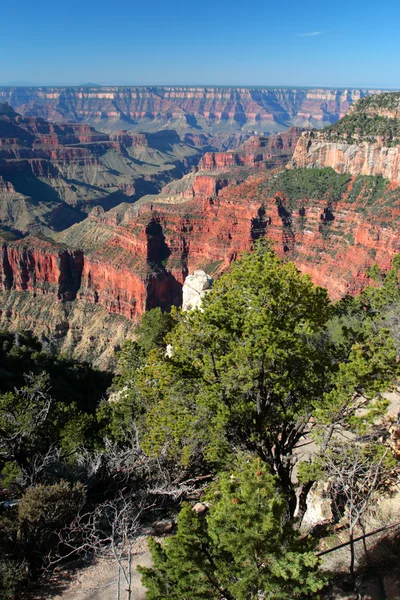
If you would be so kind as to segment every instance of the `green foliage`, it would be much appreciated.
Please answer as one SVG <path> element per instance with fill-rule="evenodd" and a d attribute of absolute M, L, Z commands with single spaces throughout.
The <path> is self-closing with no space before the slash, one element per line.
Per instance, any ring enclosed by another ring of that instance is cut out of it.
<path fill-rule="evenodd" d="M 147 589 L 146 600 L 176 600 L 189 598 L 208 599 L 244 600 L 262 597 L 269 600 L 292 600 L 319 597 L 318 593 L 324 586 L 325 581 L 318 569 L 318 561 L 308 541 L 299 539 L 298 535 L 285 517 L 287 507 L 283 498 L 277 491 L 274 479 L 259 460 L 241 458 L 233 472 L 223 474 L 207 495 L 210 508 L 206 515 L 197 515 L 188 504 L 184 506 L 178 518 L 178 533 L 161 545 L 153 541 L 150 545 L 154 568 L 139 568 L 143 582 Z"/>
<path fill-rule="evenodd" d="M 148 354 L 155 350 L 165 351 L 165 337 L 173 328 L 176 324 L 176 320 L 173 314 L 163 312 L 159 307 L 143 314 L 141 322 L 136 331 L 138 338 L 134 341 L 127 341 L 123 346 L 118 356 L 118 368 L 119 374 L 114 380 L 114 386 L 117 393 L 114 402 L 104 402 L 100 405 L 97 415 L 98 421 L 103 424 L 103 430 L 116 441 L 122 441 L 131 434 L 133 426 L 137 425 L 143 410 L 137 399 L 136 384 L 136 379 L 138 371 L 144 363 Z"/>
<path fill-rule="evenodd" d="M 99 401 L 112 380 L 112 374 L 95 370 L 87 364 L 64 359 L 45 349 L 39 341 L 26 333 L 19 333 L 13 334 L 2 331 L 0 335 L 0 392 L 14 391 L 14 389 L 22 387 L 25 383 L 24 374 L 31 373 L 38 375 L 44 372 L 48 373 L 52 394 L 56 402 L 60 402 L 67 405 L 75 405 L 78 409 L 87 413 L 93 413 Z"/>
<path fill-rule="evenodd" d="M 400 92 L 388 92 L 380 94 L 373 94 L 364 98 L 363 98 L 361 102 L 357 103 L 356 108 L 357 111 L 375 109 L 379 109 L 383 108 L 385 109 L 392 110 L 400 107 Z"/>
<path fill-rule="evenodd" d="M 350 112 L 337 122 L 329 126 L 323 130 L 324 134 L 328 139 L 337 140 L 342 140 L 351 143 L 363 141 L 375 142 L 378 136 L 382 138 L 386 146 L 393 146 L 398 144 L 400 140 L 400 120 L 392 117 L 378 114 L 383 111 L 395 111 L 399 109 L 399 93 L 387 93 L 373 95 L 363 99 L 354 106 L 352 111 Z"/>
<path fill-rule="evenodd" d="M 386 273 L 382 273 L 376 265 L 373 269 L 372 278 L 375 282 L 381 283 L 378 287 L 370 286 L 365 289 L 360 298 L 360 302 L 366 315 L 369 325 L 373 332 L 378 333 L 383 328 L 387 331 L 395 346 L 397 353 L 400 353 L 400 256 L 399 254 L 394 257 L 391 269 Z"/>
<path fill-rule="evenodd" d="M 367 287 L 361 295 L 361 301 L 370 316 L 377 316 L 388 307 L 400 301 L 400 253 L 393 258 L 391 269 L 386 273 L 381 272 L 376 264 L 372 269 L 372 274 L 374 281 L 378 281 L 382 284 L 378 287 L 372 286 Z"/>
<path fill-rule="evenodd" d="M 14 392 L 8 392 L 0 396 L 0 460 L 4 463 L 12 462 L 21 469 L 29 470 L 30 459 L 38 452 L 48 447 L 49 433 L 48 425 L 50 412 L 52 408 L 53 402 L 48 389 L 48 376 L 43 374 L 36 378 L 31 378 L 26 386 Z"/>
<path fill-rule="evenodd" d="M 140 324 L 137 329 L 137 344 L 144 352 L 146 354 L 151 350 L 163 347 L 165 337 L 173 328 L 176 323 L 175 319 L 171 313 L 164 312 L 158 307 L 148 311 L 143 314 Z"/>
<path fill-rule="evenodd" d="M 309 277 L 300 274 L 292 263 L 283 263 L 262 244 L 258 244 L 253 252 L 247 254 L 216 282 L 212 292 L 205 300 L 202 311 L 194 311 L 181 315 L 179 323 L 168 339 L 173 348 L 172 358 L 166 357 L 164 352 L 151 354 L 140 373 L 139 390 L 143 404 L 149 407 L 144 448 L 151 453 L 159 452 L 167 443 L 169 454 L 187 463 L 201 455 L 216 466 L 228 460 L 233 447 L 255 451 L 279 473 L 283 481 L 288 478 L 287 461 L 304 428 L 316 399 L 321 397 L 326 367 L 324 355 L 314 343 L 314 337 L 324 328 L 332 310 L 326 291 L 313 286 Z"/>
<path fill-rule="evenodd" d="M 13 600 L 17 598 L 20 592 L 21 592 L 26 581 L 26 565 L 15 560 L 5 558 L 4 556 L 0 556 L 0 600 Z"/>
<path fill-rule="evenodd" d="M 22 497 L 18 506 L 18 534 L 27 560 L 33 575 L 39 572 L 43 565 L 43 560 L 55 546 L 57 542 L 57 532 L 69 525 L 78 512 L 82 509 L 86 499 L 86 489 L 80 482 L 72 485 L 65 481 L 61 480 L 51 485 L 37 485 L 27 489 Z"/>
<path fill-rule="evenodd" d="M 73 453 L 83 443 L 92 427 L 93 416 L 78 411 L 75 406 L 54 401 L 49 384 L 50 379 L 47 374 L 43 373 L 38 376 L 27 376 L 27 381 L 25 386 L 13 392 L 7 392 L 0 395 L 0 468 L 8 466 L 4 474 L 8 476 L 8 482 L 12 482 L 11 473 L 16 477 L 22 474 L 31 481 L 35 474 L 35 459 L 40 455 L 44 455 L 53 447 L 61 447 L 64 451 Z"/>
<path fill-rule="evenodd" d="M 347 202 L 355 202 L 356 200 L 360 203 L 371 205 L 378 201 L 381 201 L 389 184 L 388 180 L 381 176 L 370 176 L 358 175 L 355 180 L 347 197 Z"/>
<path fill-rule="evenodd" d="M 386 146 L 393 146 L 398 144 L 400 140 L 400 120 L 375 114 L 371 115 L 356 111 L 346 115 L 336 123 L 323 130 L 326 137 L 332 140 L 342 140 L 351 143 L 357 143 L 364 141 L 375 142 L 378 136 L 383 138 Z"/>
<path fill-rule="evenodd" d="M 294 169 L 282 171 L 268 181 L 265 189 L 270 193 L 283 192 L 286 197 L 293 201 L 309 198 L 316 199 L 326 199 L 332 202 L 338 201 L 346 190 L 348 184 L 350 180 L 350 175 L 336 173 L 331 167 L 320 169 Z"/>
<path fill-rule="evenodd" d="M 22 497 L 18 507 L 18 516 L 19 520 L 22 525 L 27 525 L 35 529 L 42 528 L 53 530 L 64 526 L 73 519 L 82 507 L 85 501 L 86 492 L 84 487 L 81 483 L 77 483 L 71 486 L 68 482 L 62 480 L 52 485 L 38 485 L 28 489 Z"/>
<path fill-rule="evenodd" d="M 95 411 L 100 400 L 111 382 L 110 374 L 96 371 L 88 365 L 66 360 L 46 352 L 36 339 L 26 334 L 10 334 L 3 331 L 0 336 L 0 470 L 3 476 L 3 485 L 8 486 L 22 474 L 32 477 L 35 457 L 45 454 L 52 448 L 60 447 L 72 462 L 77 448 L 83 446 L 93 447 L 100 443 L 98 428 L 95 418 Z"/>
<path fill-rule="evenodd" d="M 387 329 L 372 326 L 360 301 L 346 300 L 333 308 L 325 291 L 312 285 L 309 277 L 301 275 L 292 263 L 283 263 L 262 244 L 257 244 L 253 252 L 247 254 L 219 279 L 203 304 L 203 309 L 182 314 L 176 327 L 166 339 L 173 347 L 172 357 L 166 356 L 164 350 L 151 352 L 136 376 L 134 393 L 138 409 L 145 415 L 143 447 L 150 456 L 162 452 L 188 466 L 206 461 L 211 468 L 218 469 L 227 464 L 239 449 L 255 453 L 276 473 L 294 511 L 295 502 L 292 475 L 294 450 L 304 437 L 314 429 L 322 449 L 328 446 L 338 428 L 364 434 L 376 418 L 385 412 L 387 404 L 380 396 L 398 378 L 399 366 L 393 341 Z"/>

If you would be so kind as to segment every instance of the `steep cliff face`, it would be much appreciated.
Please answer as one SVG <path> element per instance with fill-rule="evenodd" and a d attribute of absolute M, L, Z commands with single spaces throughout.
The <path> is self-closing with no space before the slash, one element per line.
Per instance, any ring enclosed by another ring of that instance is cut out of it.
<path fill-rule="evenodd" d="M 301 130 L 294 129 L 285 134 L 268 139 L 262 136 L 253 136 L 237 151 L 205 154 L 198 170 L 164 187 L 161 194 L 143 198 L 134 204 L 123 203 L 105 212 L 99 205 L 81 222 L 53 235 L 53 242 L 32 237 L 19 240 L 4 238 L 0 282 L 5 307 L 0 314 L 0 323 L 15 328 L 25 322 L 37 333 L 56 336 L 58 345 L 71 349 L 75 338 L 82 354 L 88 348 L 93 358 L 97 353 L 82 322 L 84 312 L 97 314 L 96 335 L 103 336 L 99 348 L 110 342 L 107 332 L 101 332 L 100 319 L 105 315 L 132 325 L 146 309 L 158 306 L 167 309 L 182 302 L 182 285 L 188 274 L 200 269 L 215 278 L 258 238 L 267 236 L 280 257 L 292 259 L 302 271 L 309 273 L 315 282 L 328 288 L 333 299 L 360 291 L 368 282 L 367 269 L 377 262 L 383 269 L 389 268 L 392 257 L 400 250 L 400 188 L 394 179 L 391 183 L 382 178 L 362 174 L 362 167 L 331 170 L 328 155 L 324 155 L 314 168 L 281 169 L 290 158 Z M 141 147 L 143 136 L 123 132 L 110 136 L 110 142 Z M 55 312 L 50 321 L 56 329 L 52 335 L 42 322 L 34 329 L 35 319 L 45 319 L 51 301 Z M 307 132 L 299 140 L 295 155 L 301 158 L 305 147 L 316 138 Z M 3 193 L 17 194 L 6 180 L 0 181 Z M 71 319 L 78 324 L 75 333 L 71 333 Z M 29 302 L 23 298 L 34 298 L 29 316 Z M 158 145 L 168 144 L 161 134 Z M 62 310 L 68 311 L 62 322 Z"/>
<path fill-rule="evenodd" d="M 363 99 L 353 106 L 342 120 L 335 124 L 328 127 L 321 132 L 309 132 L 303 133 L 293 157 L 294 165 L 300 167 L 331 167 L 339 173 L 349 173 L 356 176 L 360 175 L 381 176 L 396 183 L 400 183 L 400 93 L 395 93 L 379 95 Z"/>
<path fill-rule="evenodd" d="M 48 241 L 28 237 L 23 240 L 19 240 L 15 242 L 3 242 L 2 249 L 2 269 L 0 273 L 0 287 L 4 290 L 29 291 L 35 294 L 52 295 L 63 301 L 70 301 L 75 299 L 80 286 L 83 264 L 83 254 L 79 251 L 70 251 L 63 249 Z"/>
<path fill-rule="evenodd" d="M 355 176 L 360 175 L 380 176 L 400 184 L 400 146 L 390 147 L 384 146 L 382 142 L 370 142 L 364 141 L 351 144 L 339 141 L 331 141 L 325 137 L 323 133 L 305 132 L 301 137 L 293 157 L 294 164 L 301 168 L 313 168 L 330 167 L 339 173 L 349 173 Z"/>
<path fill-rule="evenodd" d="M 128 231 L 113 227 L 108 236 L 103 236 L 101 245 L 93 250 L 66 249 L 65 245 L 29 236 L 21 240 L 11 240 L 3 239 L 0 269 L 0 292 L 27 292 L 35 303 L 40 296 L 51 296 L 54 302 L 64 303 L 79 300 L 87 304 L 98 305 L 111 314 L 116 314 L 134 321 L 147 309 L 160 306 L 167 310 L 173 305 L 179 305 L 182 297 L 181 285 L 163 265 L 162 254 L 165 243 L 161 227 L 158 222 L 150 215 L 144 231 L 137 231 L 137 235 L 130 235 Z M 97 225 L 95 221 L 90 224 L 91 236 L 95 236 Z"/>
<path fill-rule="evenodd" d="M 367 95 L 379 93 L 375 90 L 360 89 L 344 90 L 276 88 L 161 87 L 102 87 L 39 88 L 0 88 L 0 101 L 7 102 L 23 115 L 40 116 L 52 121 L 83 121 L 96 124 L 100 128 L 108 131 L 120 127 L 123 122 L 124 127 L 154 130 L 154 123 L 164 126 L 172 122 L 175 129 L 199 129 L 208 130 L 212 127 L 214 131 L 221 125 L 226 129 L 266 132 L 282 131 L 282 126 L 311 124 L 319 126 L 333 122 L 343 116 L 354 102 Z"/>
<path fill-rule="evenodd" d="M 394 253 L 400 250 L 398 231 L 400 188 L 366 177 L 341 176 L 328 169 L 278 171 L 252 167 L 244 173 L 241 165 L 227 165 L 225 153 L 205 155 L 203 169 L 180 180 L 178 189 L 170 189 L 167 203 L 163 194 L 131 206 L 123 204 L 107 212 L 98 207 L 85 220 L 54 236 L 54 242 L 29 238 L 3 243 L 3 260 L 0 284 L 4 290 L 29 291 L 35 294 L 50 295 L 61 301 L 77 300 L 102 307 L 110 313 L 120 315 L 134 321 L 149 307 L 161 306 L 165 309 L 181 302 L 183 281 L 189 273 L 202 268 L 211 275 L 219 275 L 240 252 L 249 248 L 254 239 L 265 235 L 271 239 L 279 255 L 292 258 L 303 271 L 311 273 L 314 281 L 328 288 L 334 298 L 359 291 L 366 283 L 366 269 L 375 262 L 387 269 Z M 269 153 L 276 142 L 253 138 L 235 156 L 246 157 L 259 150 Z M 287 152 L 293 151 L 293 139 L 301 133 L 297 130 L 287 135 Z M 211 164 L 221 166 L 211 171 Z M 303 136 L 297 148 L 303 144 Z"/>
<path fill-rule="evenodd" d="M 287 132 L 267 137 L 263 136 L 252 136 L 241 145 L 239 149 L 226 152 L 207 152 L 202 158 L 199 163 L 199 170 L 223 170 L 241 166 L 264 169 L 275 167 L 284 166 L 291 158 L 301 135 L 304 129 L 296 127 L 291 127 Z"/>
<path fill-rule="evenodd" d="M 32 239 L 3 242 L 0 284 L 1 292 L 0 324 L 7 327 L 29 329 L 45 339 L 55 340 L 57 347 L 76 357 L 87 358 L 105 366 L 111 358 L 112 348 L 118 346 L 125 335 L 132 335 L 132 325 L 145 310 L 157 306 L 167 309 L 182 302 L 182 284 L 188 274 L 200 269 L 215 277 L 227 268 L 240 253 L 250 247 L 253 240 L 264 236 L 268 238 L 279 255 L 293 260 L 302 271 L 310 274 L 315 283 L 327 287 L 333 299 L 360 291 L 368 282 L 366 270 L 376 262 L 384 269 L 389 268 L 393 255 L 400 250 L 398 227 L 400 219 L 400 188 L 390 185 L 373 196 L 373 180 L 331 174 L 341 180 L 330 179 L 318 195 L 318 185 L 307 198 L 303 193 L 289 193 L 293 183 L 276 174 L 262 171 L 239 184 L 229 185 L 210 196 L 208 188 L 190 200 L 176 204 L 149 204 L 120 206 L 105 213 L 98 209 L 86 220 L 57 235 L 58 245 Z M 340 190 L 333 198 L 331 189 Z M 116 333 L 115 342 L 110 332 Z M 286 173 L 303 173 L 299 170 Z"/>
<path fill-rule="evenodd" d="M 109 370 L 115 367 L 116 358 L 115 351 L 119 349 L 125 341 L 134 337 L 134 322 L 117 315 L 108 313 L 105 309 L 98 305 L 92 305 L 77 299 L 72 302 L 55 302 L 52 295 L 34 295 L 26 292 L 6 291 L 0 291 L 0 326 L 6 328 L 10 331 L 28 331 L 33 333 L 46 347 L 50 347 L 65 356 L 80 361 L 88 361 L 97 368 Z"/>
<path fill-rule="evenodd" d="M 193 199 L 167 204 L 154 202 L 138 206 L 113 209 L 107 213 L 91 216 L 92 224 L 82 223 L 59 235 L 59 240 L 70 246 L 87 247 L 88 259 L 102 265 L 106 272 L 116 271 L 125 273 L 111 284 L 114 297 L 127 290 L 139 273 L 145 282 L 152 268 L 156 267 L 165 274 L 157 281 L 160 288 L 171 274 L 172 287 L 181 285 L 188 273 L 201 269 L 214 276 L 224 271 L 240 252 L 249 248 L 253 240 L 263 236 L 269 237 L 279 255 L 294 260 L 301 270 L 310 273 L 316 283 L 328 288 L 333 298 L 360 291 L 369 282 L 365 271 L 375 263 L 387 270 L 394 254 L 400 250 L 398 230 L 400 215 L 400 188 L 386 184 L 377 188 L 373 178 L 341 176 L 328 169 L 311 171 L 259 172 L 239 184 L 229 182 L 218 190 L 196 182 L 217 181 L 199 171 L 193 185 L 197 191 Z M 137 313 L 145 304 L 144 298 L 149 290 L 134 284 L 131 293 L 138 298 Z M 152 305 L 169 306 L 179 300 L 179 294 L 166 300 L 152 292 Z M 90 247 L 91 236 L 100 240 L 96 248 Z M 149 252 L 149 239 L 154 250 Z"/>

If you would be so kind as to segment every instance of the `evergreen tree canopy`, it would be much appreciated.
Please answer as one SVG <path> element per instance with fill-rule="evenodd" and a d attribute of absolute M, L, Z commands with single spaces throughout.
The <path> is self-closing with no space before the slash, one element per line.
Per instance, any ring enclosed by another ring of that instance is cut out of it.
<path fill-rule="evenodd" d="M 144 449 L 152 455 L 167 449 L 172 459 L 179 458 L 184 465 L 204 460 L 218 468 L 226 464 L 239 449 L 257 454 L 279 477 L 281 485 L 290 498 L 290 508 L 294 511 L 295 501 L 292 479 L 295 449 L 315 424 L 316 414 L 323 428 L 333 420 L 343 426 L 356 426 L 354 416 L 360 405 L 353 401 L 358 397 L 363 398 L 363 409 L 367 411 L 377 393 L 387 388 L 398 372 L 394 345 L 386 331 L 355 333 L 350 343 L 336 345 L 327 334 L 328 323 L 336 314 L 325 289 L 314 286 L 308 275 L 301 275 L 292 263 L 280 261 L 264 244 L 257 244 L 253 252 L 245 254 L 216 283 L 211 293 L 205 298 L 202 309 L 180 315 L 178 324 L 166 339 L 172 346 L 172 356 L 166 356 L 165 349 L 150 351 L 144 364 L 136 374 L 135 387 L 136 410 L 146 413 Z M 375 405 L 370 417 L 376 416 L 379 407 Z"/>
<path fill-rule="evenodd" d="M 233 472 L 223 474 L 207 495 L 210 508 L 206 514 L 196 514 L 190 505 L 184 505 L 178 519 L 178 533 L 161 544 L 150 540 L 154 568 L 139 568 L 143 582 L 147 589 L 146 600 L 222 600 L 247 600 L 261 598 L 265 600 L 298 600 L 308 598 L 318 598 L 318 592 L 324 587 L 324 578 L 318 570 L 318 560 L 312 551 L 308 541 L 300 541 L 298 535 L 286 519 L 287 507 L 284 498 L 278 493 L 274 479 L 259 459 L 247 459 L 241 458 Z"/>

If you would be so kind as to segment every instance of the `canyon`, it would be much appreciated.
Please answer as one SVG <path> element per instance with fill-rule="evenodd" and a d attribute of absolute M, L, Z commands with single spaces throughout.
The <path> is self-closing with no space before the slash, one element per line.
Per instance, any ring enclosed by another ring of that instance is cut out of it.
<path fill-rule="evenodd" d="M 7 102 L 18 112 L 26 116 L 41 117 L 53 122 L 84 122 L 94 125 L 99 129 L 107 132 L 122 128 L 144 131 L 154 131 L 166 128 L 179 131 L 204 132 L 215 132 L 243 131 L 255 133 L 273 133 L 281 131 L 293 125 L 321 127 L 334 122 L 343 117 L 351 106 L 360 99 L 381 91 L 365 89 L 283 88 L 269 88 L 178 86 L 78 86 L 74 87 L 0 87 L 0 102 Z"/>
<path fill-rule="evenodd" d="M 88 216 L 68 226 L 37 231 L 29 226 L 24 236 L 17 227 L 6 227 L 2 215 L 2 261 L 0 267 L 0 325 L 13 330 L 30 329 L 44 342 L 80 360 L 87 359 L 100 368 L 112 367 L 114 352 L 124 340 L 134 336 L 135 324 L 145 310 L 160 306 L 165 310 L 182 303 L 182 286 L 187 276 L 197 270 L 202 270 L 212 277 L 218 277 L 241 252 L 250 248 L 253 241 L 265 236 L 280 257 L 292 260 L 302 272 L 309 273 L 314 282 L 327 288 L 333 300 L 359 292 L 370 282 L 367 269 L 376 263 L 385 271 L 399 250 L 400 194 L 394 160 L 387 172 L 367 171 L 362 160 L 362 143 L 331 139 L 334 133 L 319 133 L 293 127 L 286 132 L 269 136 L 255 135 L 248 137 L 238 148 L 219 151 L 206 145 L 207 136 L 196 136 L 198 164 L 180 179 L 167 182 L 159 193 L 143 194 L 137 201 L 119 202 L 114 208 L 99 202 L 87 208 Z M 110 135 L 97 133 L 85 123 L 70 129 L 63 125 L 57 135 L 57 147 L 62 136 L 82 136 L 74 148 L 89 144 L 142 144 L 150 135 L 125 132 Z M 0 183 L 2 204 L 18 193 L 10 178 L 3 177 Z M 330 158 L 339 155 L 330 147 L 340 143 L 348 160 Z M 22 146 L 12 148 L 18 161 L 22 160 Z M 390 150 L 397 151 L 397 146 L 387 147 L 381 142 L 368 142 Z M 10 161 L 10 143 L 4 143 L 5 153 Z M 17 117 L 22 124 L 27 119 L 36 122 L 34 117 Z M 87 142 L 98 134 L 107 138 Z M 33 151 L 25 145 L 23 152 Z"/>
<path fill-rule="evenodd" d="M 157 193 L 168 182 L 188 172 L 199 160 L 206 150 L 219 148 L 218 140 L 214 146 L 209 137 L 198 137 L 194 140 L 188 135 L 184 143 L 175 131 L 165 130 L 154 133 L 131 133 L 124 131 L 108 134 L 102 133 L 83 123 L 51 123 L 41 118 L 24 116 L 17 113 L 7 104 L 0 104 L 0 191 L 1 195 L 0 218 L 2 226 L 24 234 L 35 231 L 48 235 L 54 230 L 59 231 L 83 219 L 94 206 L 100 205 L 108 210 L 124 201 L 133 202 L 146 193 Z"/>

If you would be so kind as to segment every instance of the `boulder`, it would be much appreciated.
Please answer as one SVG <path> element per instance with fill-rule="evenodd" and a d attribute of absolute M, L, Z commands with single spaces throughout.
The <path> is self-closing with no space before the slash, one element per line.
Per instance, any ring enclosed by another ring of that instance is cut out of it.
<path fill-rule="evenodd" d="M 202 270 L 196 270 L 193 274 L 186 277 L 182 290 L 183 297 L 182 308 L 185 311 L 191 310 L 195 308 L 200 308 L 203 297 L 211 290 L 213 283 L 213 279 L 206 273 Z"/>
<path fill-rule="evenodd" d="M 302 528 L 306 530 L 311 529 L 316 526 L 326 524 L 333 521 L 332 502 L 328 492 L 329 486 L 329 482 L 316 482 L 312 487 L 307 497 L 307 509 L 302 522 Z"/>
<path fill-rule="evenodd" d="M 171 533 L 173 531 L 175 524 L 173 521 L 157 521 L 159 522 L 154 522 L 152 525 L 153 530 L 156 534 L 157 535 L 162 535 L 167 533 Z"/>
<path fill-rule="evenodd" d="M 201 514 L 205 513 L 208 509 L 209 507 L 208 503 L 200 502 L 199 502 L 194 505 L 192 510 L 197 514 Z"/>

